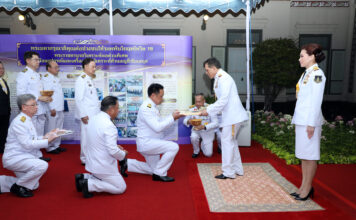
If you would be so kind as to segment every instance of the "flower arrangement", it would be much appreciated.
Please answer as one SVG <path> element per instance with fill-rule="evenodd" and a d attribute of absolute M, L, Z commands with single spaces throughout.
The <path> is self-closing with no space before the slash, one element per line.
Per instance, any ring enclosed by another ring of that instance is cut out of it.
<path fill-rule="evenodd" d="M 292 116 L 287 114 L 280 113 L 276 115 L 274 112 L 256 111 L 254 115 L 256 133 L 252 135 L 252 138 L 261 144 L 279 157 L 285 159 L 287 164 L 299 164 L 300 160 L 295 157 L 295 127 L 291 124 Z M 320 164 L 332 163 L 339 164 L 345 164 L 356 163 L 356 118 L 345 123 L 343 118 L 341 116 L 337 116 L 333 122 L 325 121 L 322 128 L 321 147 L 320 151 L 321 153 Z"/>

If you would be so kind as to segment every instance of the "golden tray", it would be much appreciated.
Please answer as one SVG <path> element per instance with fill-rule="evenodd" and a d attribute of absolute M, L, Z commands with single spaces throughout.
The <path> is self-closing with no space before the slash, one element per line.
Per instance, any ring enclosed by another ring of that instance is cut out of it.
<path fill-rule="evenodd" d="M 44 91 L 40 91 L 41 96 L 46 96 L 51 97 L 53 95 L 54 91 L 50 90 L 42 90 Z"/>

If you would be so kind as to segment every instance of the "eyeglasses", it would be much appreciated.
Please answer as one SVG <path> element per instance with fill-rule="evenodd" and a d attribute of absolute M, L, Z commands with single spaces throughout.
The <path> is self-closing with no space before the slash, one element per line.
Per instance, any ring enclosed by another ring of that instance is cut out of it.
<path fill-rule="evenodd" d="M 27 106 L 33 106 L 31 107 L 38 106 L 38 104 L 36 103 L 31 105 L 23 104 Z"/>
<path fill-rule="evenodd" d="M 30 59 L 36 62 L 40 62 L 42 60 L 37 58 L 35 58 Z"/>

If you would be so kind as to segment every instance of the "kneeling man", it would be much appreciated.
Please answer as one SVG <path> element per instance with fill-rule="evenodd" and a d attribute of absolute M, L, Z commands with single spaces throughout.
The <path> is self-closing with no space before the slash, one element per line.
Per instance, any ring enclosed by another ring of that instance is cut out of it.
<path fill-rule="evenodd" d="M 92 192 L 107 192 L 113 194 L 122 194 L 126 189 L 126 184 L 119 172 L 118 167 L 117 160 L 122 161 L 126 163 L 126 158 L 127 151 L 117 144 L 118 136 L 117 128 L 116 127 L 111 120 L 115 119 L 119 112 L 119 106 L 118 99 L 113 96 L 106 96 L 101 103 L 101 112 L 94 116 L 89 120 L 86 139 L 87 146 L 86 151 L 86 162 L 85 169 L 92 174 L 76 174 L 75 179 L 76 187 L 78 192 L 82 192 L 84 198 L 89 198 L 93 196 Z"/>
<path fill-rule="evenodd" d="M 2 158 L 4 167 L 14 172 L 17 177 L 4 176 L 0 176 L 0 192 L 11 192 L 20 197 L 32 197 L 33 195 L 32 190 L 39 188 L 39 180 L 46 171 L 48 167 L 48 163 L 45 161 L 38 158 L 38 155 L 41 148 L 47 148 L 49 143 L 58 137 L 53 130 L 42 137 L 37 136 L 36 130 L 32 121 L 32 117 L 36 114 L 38 107 L 36 101 L 36 97 L 30 94 L 18 95 L 17 102 L 18 106 L 21 112 L 18 116 L 14 118 L 10 126 L 5 146 L 5 150 Z"/>
<path fill-rule="evenodd" d="M 219 127 L 217 115 L 210 116 L 186 116 L 183 122 L 188 128 L 192 123 L 192 119 L 202 119 L 201 125 L 192 127 L 190 139 L 193 146 L 193 151 L 192 158 L 197 158 L 199 154 L 200 150 L 200 139 L 202 139 L 201 148 L 205 156 L 211 157 L 213 153 L 213 144 L 215 129 Z M 204 94 L 200 93 L 195 95 L 195 105 L 191 106 L 189 110 L 193 112 L 201 110 L 209 106 L 205 102 Z"/>
<path fill-rule="evenodd" d="M 174 178 L 167 176 L 167 171 L 171 166 L 176 155 L 179 149 L 179 147 L 177 143 L 171 141 L 163 140 L 164 136 L 164 131 L 174 124 L 174 121 L 183 116 L 177 111 L 173 112 L 172 115 L 165 118 L 161 118 L 157 105 L 159 105 L 163 102 L 164 90 L 163 86 L 159 84 L 153 83 L 148 87 L 148 94 L 149 98 L 143 102 L 139 109 L 137 121 L 138 130 L 136 142 L 137 144 L 137 151 L 141 153 L 147 162 L 142 162 L 132 159 L 127 159 L 128 171 L 130 172 L 134 172 L 152 175 L 152 179 L 155 181 L 169 182 L 174 181 Z"/>

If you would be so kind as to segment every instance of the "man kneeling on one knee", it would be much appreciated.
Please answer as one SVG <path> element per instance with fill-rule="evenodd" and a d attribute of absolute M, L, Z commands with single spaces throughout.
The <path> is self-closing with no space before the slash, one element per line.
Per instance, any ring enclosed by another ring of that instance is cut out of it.
<path fill-rule="evenodd" d="M 86 156 L 86 160 L 85 169 L 92 174 L 87 173 L 83 174 L 76 174 L 75 177 L 76 188 L 78 192 L 82 192 L 84 198 L 89 198 L 93 196 L 92 192 L 107 192 L 113 194 L 122 194 L 126 189 L 126 185 L 124 180 L 120 174 L 118 168 L 117 160 L 118 160 L 122 170 L 126 170 L 126 156 L 128 152 L 119 145 L 117 145 L 118 135 L 117 129 L 112 121 L 116 118 L 119 112 L 119 106 L 118 99 L 113 96 L 106 96 L 101 103 L 101 112 L 96 115 L 89 121 L 87 130 L 88 134 L 86 139 L 87 147 L 85 154 Z"/>
<path fill-rule="evenodd" d="M 20 197 L 32 197 L 33 195 L 32 190 L 39 188 L 39 180 L 46 171 L 48 167 L 48 163 L 45 161 L 38 158 L 38 154 L 41 148 L 47 148 L 49 143 L 56 139 L 57 137 L 55 130 L 53 130 L 42 137 L 38 137 L 34 126 L 32 122 L 32 117 L 36 114 L 38 107 L 37 108 L 36 97 L 30 94 L 25 94 L 18 96 L 17 101 L 18 106 L 21 111 L 21 113 L 14 118 L 10 126 L 5 146 L 4 154 L 2 159 L 4 168 L 7 168 L 15 173 L 16 177 L 8 176 L 0 176 L 0 192 L 11 192 Z"/>
<path fill-rule="evenodd" d="M 200 139 L 202 139 L 201 148 L 205 156 L 211 157 L 213 153 L 213 142 L 214 138 L 215 130 L 218 126 L 218 119 L 216 114 L 212 116 L 186 116 L 183 122 L 188 128 L 192 123 L 192 119 L 201 119 L 201 125 L 193 126 L 191 133 L 190 139 L 193 146 L 193 151 L 192 158 L 198 157 L 200 150 Z M 200 93 L 195 95 L 195 105 L 190 106 L 189 110 L 193 112 L 201 110 L 208 106 L 205 102 L 204 94 Z"/>

